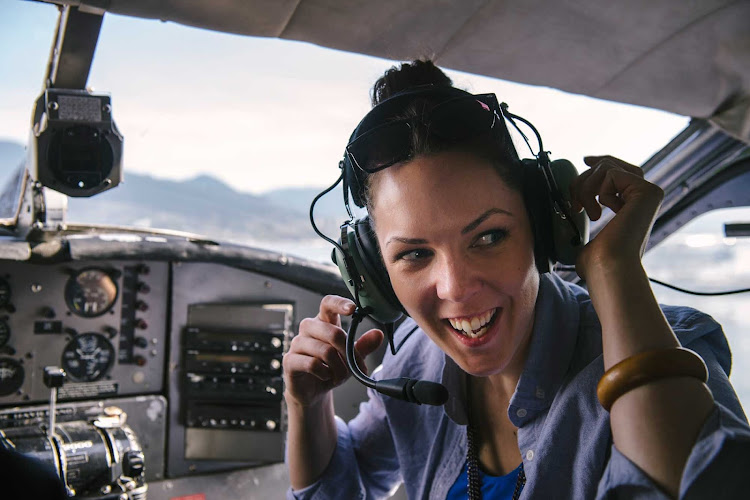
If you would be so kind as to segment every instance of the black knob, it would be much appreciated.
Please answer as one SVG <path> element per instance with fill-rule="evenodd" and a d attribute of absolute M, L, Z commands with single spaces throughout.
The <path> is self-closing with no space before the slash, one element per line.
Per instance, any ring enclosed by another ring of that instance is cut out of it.
<path fill-rule="evenodd" d="M 146 338 L 141 336 L 139 336 L 135 338 L 135 345 L 140 348 L 144 348 L 148 347 L 148 342 Z"/>
<path fill-rule="evenodd" d="M 56 313 L 54 309 L 51 307 L 46 306 L 48 307 L 43 307 L 40 312 L 42 317 L 49 319 L 53 319 L 56 317 Z"/>
<path fill-rule="evenodd" d="M 62 369 L 58 367 L 54 366 L 48 366 L 44 368 L 43 377 L 43 383 L 49 388 L 58 388 L 62 386 L 66 378 L 66 372 Z"/>
<path fill-rule="evenodd" d="M 110 337 L 108 338 L 114 338 L 117 334 L 118 333 L 117 329 L 111 326 L 105 326 L 103 329 L 106 334 Z"/>
<path fill-rule="evenodd" d="M 138 274 L 147 275 L 150 273 L 150 268 L 148 265 L 144 264 L 140 264 L 136 267 L 136 271 Z"/>
<path fill-rule="evenodd" d="M 135 327 L 139 329 L 144 330 L 148 328 L 148 325 L 146 321 L 140 318 L 135 320 Z"/>
<path fill-rule="evenodd" d="M 136 309 L 139 311 L 147 311 L 149 308 L 148 304 L 145 302 L 141 300 L 138 300 L 135 305 Z"/>
<path fill-rule="evenodd" d="M 123 472 L 127 477 L 136 478 L 142 476 L 144 473 L 145 466 L 144 461 L 144 456 L 142 452 L 133 450 L 127 451 L 123 459 Z"/>
<path fill-rule="evenodd" d="M 139 293 L 144 294 L 148 294 L 150 291 L 150 287 L 144 282 L 138 282 L 136 287 L 138 292 Z"/>

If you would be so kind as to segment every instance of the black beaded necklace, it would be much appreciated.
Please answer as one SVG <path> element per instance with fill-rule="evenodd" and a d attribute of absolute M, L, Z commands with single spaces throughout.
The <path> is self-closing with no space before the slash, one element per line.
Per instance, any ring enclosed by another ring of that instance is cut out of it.
<path fill-rule="evenodd" d="M 471 405 L 469 379 L 468 374 L 466 377 L 466 389 L 467 413 L 469 416 L 469 422 L 466 428 L 467 436 L 467 465 L 468 487 L 468 500 L 481 500 L 481 479 L 479 473 L 479 465 L 476 432 L 471 422 Z M 522 461 L 517 478 L 512 499 L 518 500 L 522 490 L 526 483 L 526 477 Z"/>

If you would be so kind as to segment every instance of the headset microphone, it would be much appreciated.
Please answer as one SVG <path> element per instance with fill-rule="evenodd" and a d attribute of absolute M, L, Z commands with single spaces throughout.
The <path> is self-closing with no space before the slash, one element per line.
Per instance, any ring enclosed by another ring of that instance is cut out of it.
<path fill-rule="evenodd" d="M 368 308 L 356 308 L 353 315 L 346 342 L 346 358 L 350 370 L 356 379 L 364 385 L 382 394 L 406 401 L 418 404 L 426 404 L 438 406 L 445 404 L 449 395 L 447 389 L 441 384 L 434 382 L 412 379 L 404 377 L 382 380 L 374 380 L 361 371 L 355 358 L 354 349 L 356 329 L 363 318 L 369 314 Z"/>

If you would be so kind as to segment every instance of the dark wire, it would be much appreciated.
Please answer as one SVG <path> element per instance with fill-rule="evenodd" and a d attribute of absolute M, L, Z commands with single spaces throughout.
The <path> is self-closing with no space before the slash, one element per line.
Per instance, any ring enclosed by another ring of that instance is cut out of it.
<path fill-rule="evenodd" d="M 364 309 L 357 307 L 353 314 L 349 329 L 347 333 L 346 348 L 346 354 L 347 360 L 350 370 L 355 378 L 364 385 L 369 388 L 375 389 L 375 382 L 364 374 L 358 366 L 354 352 L 356 330 L 359 324 L 368 313 L 367 308 Z"/>
<path fill-rule="evenodd" d="M 344 175 L 342 170 L 341 174 L 338 178 L 331 186 L 327 188 L 316 196 L 311 203 L 309 215 L 311 224 L 316 234 L 339 249 L 343 254 L 344 252 L 340 244 L 326 236 L 320 231 L 315 223 L 314 218 L 314 208 L 318 200 L 337 186 L 342 180 Z"/>
<path fill-rule="evenodd" d="M 750 292 L 750 288 L 732 290 L 716 292 L 701 292 L 693 291 L 681 288 L 661 281 L 650 277 L 648 279 L 652 282 L 670 289 L 684 293 L 699 296 L 721 296 L 737 294 Z"/>
<path fill-rule="evenodd" d="M 537 130 L 529 121 L 522 117 L 506 111 L 507 116 L 516 129 L 520 131 L 519 126 L 512 120 L 516 119 L 522 122 L 528 126 L 534 133 L 537 139 L 539 147 L 539 152 L 544 151 L 543 144 L 541 136 Z M 533 155 L 533 148 L 532 153 Z"/>
<path fill-rule="evenodd" d="M 501 107 L 503 118 L 507 119 L 521 136 L 525 142 L 530 151 L 532 155 L 536 157 L 537 155 L 534 151 L 526 134 L 525 134 L 514 120 L 513 118 L 517 118 L 527 124 L 535 133 L 539 142 L 540 152 L 542 149 L 542 145 L 541 138 L 539 134 L 534 127 L 530 125 L 528 121 L 520 117 L 509 112 L 507 103 L 501 103 Z"/>
<path fill-rule="evenodd" d="M 731 295 L 750 292 L 750 288 L 732 290 L 715 292 L 706 292 L 694 291 L 678 287 L 661 281 L 654 278 L 648 277 L 648 280 L 652 282 L 665 287 L 682 293 L 699 296 L 722 296 Z M 569 271 L 573 272 L 576 270 L 574 266 L 557 266 L 556 269 L 562 271 Z"/>
<path fill-rule="evenodd" d="M 346 179 L 346 168 L 344 160 L 339 161 L 339 167 L 342 172 L 342 176 L 344 179 L 343 190 L 343 194 L 344 204 L 350 219 L 354 220 L 354 218 L 349 202 L 349 183 Z"/>

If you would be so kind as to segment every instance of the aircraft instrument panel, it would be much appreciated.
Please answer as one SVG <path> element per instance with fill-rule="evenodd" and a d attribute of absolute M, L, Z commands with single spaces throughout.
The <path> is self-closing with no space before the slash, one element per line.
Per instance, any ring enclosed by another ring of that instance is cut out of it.
<path fill-rule="evenodd" d="M 57 470 L 74 496 L 106 499 L 119 490 L 134 498 L 167 499 L 199 493 L 208 483 L 225 481 L 220 472 L 252 474 L 265 466 L 263 477 L 275 477 L 273 491 L 283 491 L 288 484 L 283 462 L 286 423 L 281 360 L 302 318 L 317 314 L 321 295 L 284 280 L 221 263 L 148 260 L 76 260 L 60 263 L 0 261 L 0 445 L 35 457 Z M 364 394 L 355 383 L 336 390 L 355 391 L 342 401 L 360 401 Z M 356 411 L 356 404 L 347 404 L 339 414 L 349 419 Z M 55 422 L 50 421 L 50 408 L 54 408 Z"/>

